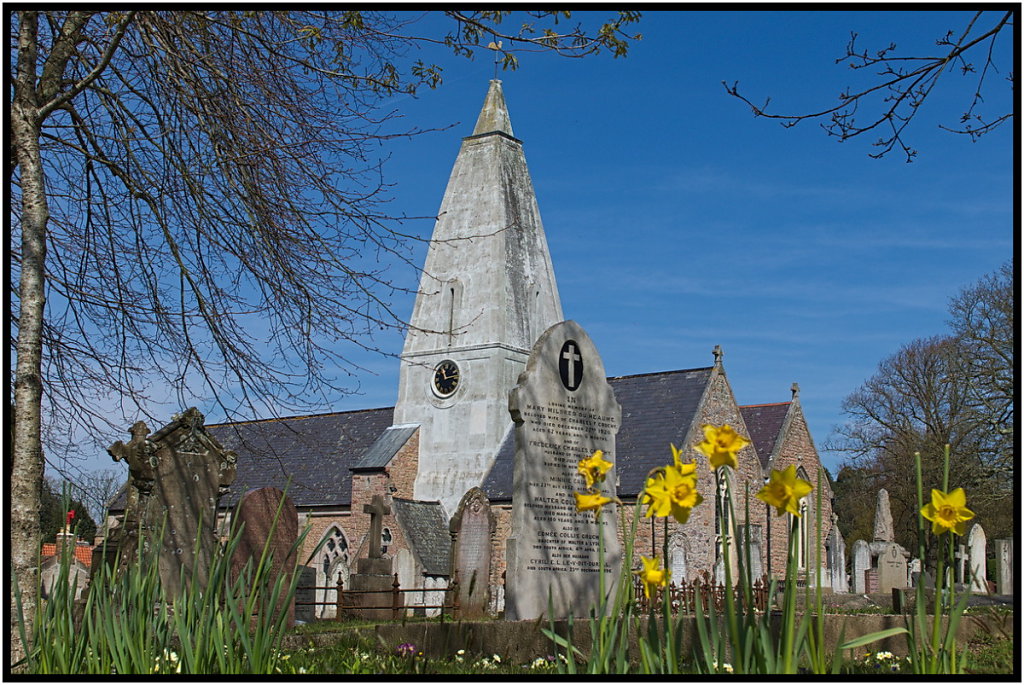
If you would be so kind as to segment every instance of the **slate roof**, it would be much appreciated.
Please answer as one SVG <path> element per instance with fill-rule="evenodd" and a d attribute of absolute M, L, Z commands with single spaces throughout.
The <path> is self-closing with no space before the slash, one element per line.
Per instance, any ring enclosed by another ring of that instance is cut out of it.
<path fill-rule="evenodd" d="M 373 470 L 385 467 L 401 448 L 412 436 L 419 427 L 418 423 L 401 425 L 388 427 L 351 467 L 354 470 Z"/>
<path fill-rule="evenodd" d="M 693 421 L 710 378 L 713 367 L 702 368 L 609 378 L 609 382 L 622 409 L 622 420 L 616 443 L 616 463 L 620 497 L 632 497 L 640 493 L 649 470 L 669 462 L 670 457 L 669 443 L 680 445 Z M 491 501 L 511 501 L 512 475 L 515 449 L 513 431 L 509 431 L 481 488 Z"/>
<path fill-rule="evenodd" d="M 411 500 L 394 497 L 392 503 L 396 518 L 407 537 L 414 552 L 428 575 L 449 575 L 451 566 L 451 542 L 448 523 L 440 503 Z"/>
<path fill-rule="evenodd" d="M 349 505 L 351 500 L 351 482 L 350 467 L 357 462 L 392 423 L 393 408 L 385 408 L 248 422 L 208 425 L 207 430 L 227 449 L 234 450 L 238 455 L 236 477 L 228 492 L 220 501 L 222 507 L 233 507 L 243 493 L 254 488 L 277 487 L 282 489 L 291 475 L 288 494 L 296 506 L 335 505 Z"/>
<path fill-rule="evenodd" d="M 760 460 L 763 470 L 767 470 L 769 461 L 790 408 L 791 402 L 740 406 L 741 414 L 756 452 Z"/>

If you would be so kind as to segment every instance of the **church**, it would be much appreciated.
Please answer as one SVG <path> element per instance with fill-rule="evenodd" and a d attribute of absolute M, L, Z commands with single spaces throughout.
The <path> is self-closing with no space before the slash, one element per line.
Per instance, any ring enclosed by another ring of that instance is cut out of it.
<path fill-rule="evenodd" d="M 371 556 L 387 559 L 402 588 L 423 588 L 425 592 L 409 595 L 407 605 L 436 603 L 436 596 L 456 575 L 462 588 L 472 567 L 475 602 L 482 613 L 498 616 L 504 611 L 506 544 L 511 526 L 515 440 L 508 399 L 538 337 L 565 317 L 521 140 L 515 138 L 500 80 L 492 80 L 473 132 L 463 139 L 436 220 L 400 361 L 400 374 L 395 407 L 210 425 L 206 428 L 224 447 L 237 453 L 237 473 L 231 489 L 219 502 L 225 527 L 233 506 L 250 488 L 286 487 L 308 532 L 299 562 L 315 571 L 317 587 L 347 582 L 359 559 Z M 796 464 L 800 476 L 816 484 L 821 464 L 802 410 L 796 383 L 769 404 L 738 405 L 732 393 L 720 348 L 709 344 L 708 357 L 693 368 L 607 378 L 621 407 L 621 426 L 616 438 L 617 494 L 630 513 L 651 469 L 671 463 L 670 443 L 698 463 L 698 482 L 705 499 L 684 526 L 669 520 L 667 564 L 676 580 L 693 580 L 703 573 L 722 574 L 721 526 L 714 516 L 715 477 L 705 458 L 692 447 L 703 439 L 702 425 L 727 423 L 752 441 L 740 454 L 732 492 L 751 492 L 749 521 L 743 518 L 742 499 L 737 505 L 736 538 L 749 534 L 754 570 L 780 579 L 785 573 L 788 521 L 754 497 L 771 471 Z M 801 518 L 798 563 L 802 582 L 813 582 L 812 567 L 820 557 L 826 565 L 834 520 L 828 481 L 822 477 L 822 550 L 815 550 L 813 495 L 803 501 L 811 512 Z M 636 547 L 638 554 L 662 553 L 666 528 L 639 523 Z M 380 550 L 369 551 L 370 515 L 365 512 L 376 494 L 385 503 Z M 330 617 L 335 609 L 326 605 L 316 615 Z M 321 590 L 316 599 L 329 602 L 330 591 Z"/>

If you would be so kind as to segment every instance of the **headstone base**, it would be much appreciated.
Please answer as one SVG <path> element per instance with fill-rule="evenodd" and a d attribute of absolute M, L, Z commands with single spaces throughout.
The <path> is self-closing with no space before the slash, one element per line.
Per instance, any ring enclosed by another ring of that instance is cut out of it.
<path fill-rule="evenodd" d="M 362 558 L 357 561 L 357 572 L 350 576 L 350 583 L 348 589 L 353 593 L 346 592 L 343 608 L 345 613 L 352 616 L 367 619 L 387 620 L 394 617 L 394 589 L 395 577 L 392 573 L 392 560 L 381 558 Z M 398 606 L 402 605 L 400 596 Z"/>

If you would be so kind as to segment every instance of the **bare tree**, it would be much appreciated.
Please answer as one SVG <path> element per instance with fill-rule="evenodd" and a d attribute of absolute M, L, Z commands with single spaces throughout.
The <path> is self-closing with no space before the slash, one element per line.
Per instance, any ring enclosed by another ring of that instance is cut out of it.
<path fill-rule="evenodd" d="M 950 303 L 951 326 L 963 353 L 956 357 L 958 372 L 967 380 L 970 404 L 982 422 L 978 429 L 985 433 L 984 444 L 986 466 L 1009 484 L 1014 478 L 1015 389 L 1014 350 L 1015 343 L 1014 312 L 1015 305 L 1013 269 L 1012 262 L 1005 262 L 997 272 L 985 276 L 975 284 L 962 290 Z"/>
<path fill-rule="evenodd" d="M 445 12 L 451 30 L 443 36 L 416 35 L 415 27 L 425 13 L 302 11 L 73 11 L 13 11 L 10 38 L 11 70 L 12 304 L 14 367 L 14 433 L 11 478 L 11 540 L 15 578 L 22 589 L 31 631 L 39 533 L 39 488 L 43 466 L 41 435 L 69 435 L 78 428 L 97 434 L 145 414 L 148 400 L 169 394 L 215 397 L 228 417 L 239 409 L 303 407 L 330 391 L 345 391 L 335 376 L 353 368 L 344 353 L 354 345 L 372 348 L 372 331 L 403 324 L 387 303 L 394 289 L 384 265 L 407 258 L 407 237 L 387 213 L 388 187 L 383 178 L 381 145 L 394 136 L 418 133 L 396 127 L 395 113 L 381 107 L 385 97 L 441 83 L 440 67 L 404 58 L 410 48 L 433 44 L 469 56 L 493 43 L 507 67 L 515 68 L 514 50 L 535 49 L 576 57 L 603 51 L 624 55 L 630 38 L 622 30 L 639 16 L 628 11 L 589 32 L 578 26 L 560 31 L 568 12 L 532 12 L 516 30 L 503 30 L 508 11 Z M 112 397 L 121 404 L 113 418 L 104 403 Z"/>
<path fill-rule="evenodd" d="M 950 30 L 935 41 L 937 53 L 928 55 L 897 54 L 896 42 L 873 52 L 857 47 L 857 34 L 853 31 L 844 55 L 835 61 L 856 70 L 877 70 L 878 81 L 872 85 L 854 90 L 845 88 L 839 96 L 839 104 L 812 112 L 796 114 L 772 114 L 767 111 L 771 98 L 758 106 L 739 92 L 738 81 L 730 85 L 723 81 L 727 92 L 750 106 L 754 116 L 778 120 L 788 128 L 807 120 L 825 120 L 820 124 L 827 134 L 843 141 L 872 132 L 880 135 L 872 145 L 880 149 L 870 157 L 881 158 L 898 146 L 909 162 L 918 154 L 905 140 L 905 131 L 942 78 L 951 72 L 959 72 L 970 85 L 957 125 L 941 127 L 975 140 L 1013 117 L 1012 104 L 1006 110 L 984 113 L 985 95 L 990 89 L 992 78 L 1004 78 L 1011 92 L 1016 90 L 1012 64 L 1004 65 L 1005 73 L 1000 72 L 995 55 L 1001 38 L 1003 47 L 1013 44 L 1010 30 L 1020 9 L 993 12 L 977 11 L 960 30 Z"/>

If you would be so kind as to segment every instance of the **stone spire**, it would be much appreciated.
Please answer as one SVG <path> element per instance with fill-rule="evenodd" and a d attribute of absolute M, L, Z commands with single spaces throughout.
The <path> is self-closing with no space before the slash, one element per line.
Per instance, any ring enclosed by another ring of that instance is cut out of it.
<path fill-rule="evenodd" d="M 475 136 L 493 132 L 505 133 L 510 136 L 514 136 L 507 108 L 505 102 L 500 80 L 494 78 L 490 83 L 489 89 L 472 135 Z"/>
<path fill-rule="evenodd" d="M 547 328 L 564 319 L 541 218 L 521 142 L 514 138 L 500 80 L 492 80 L 472 135 L 463 139 L 438 213 L 404 347 L 394 423 L 419 425 L 420 456 L 413 497 L 422 500 L 440 500 L 450 516 L 464 494 L 483 481 L 511 425 L 507 396 L 524 367 L 533 344 Z"/>

